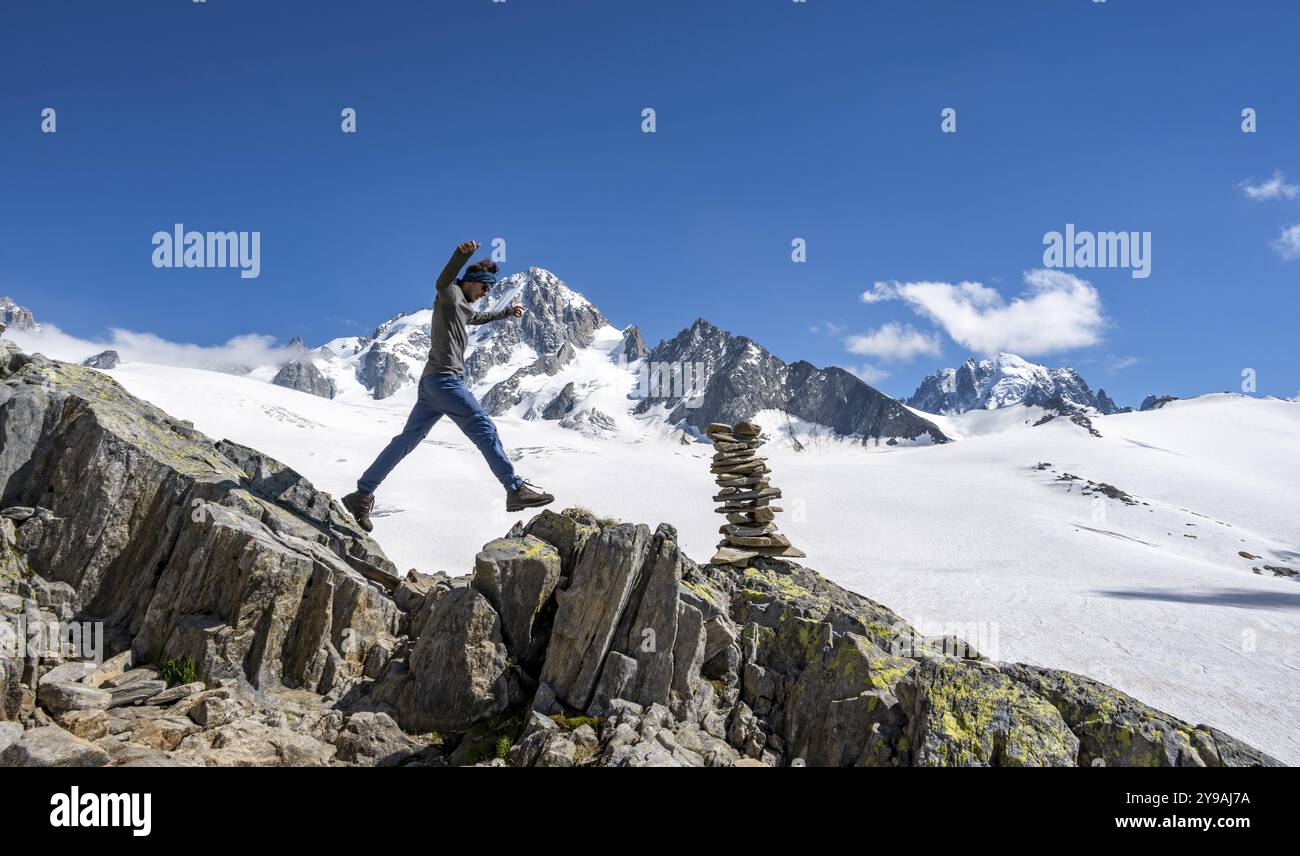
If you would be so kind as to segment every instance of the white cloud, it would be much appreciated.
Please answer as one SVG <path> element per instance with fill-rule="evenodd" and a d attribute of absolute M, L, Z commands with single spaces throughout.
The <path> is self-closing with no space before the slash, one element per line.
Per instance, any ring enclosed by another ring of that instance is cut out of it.
<path fill-rule="evenodd" d="M 909 360 L 923 354 L 937 356 L 941 350 L 941 343 L 937 336 L 920 332 L 910 325 L 901 325 L 896 322 L 888 322 L 873 332 L 849 336 L 845 341 L 847 349 L 852 353 L 866 355 L 888 360 Z"/>
<path fill-rule="evenodd" d="M 860 297 L 861 301 L 868 304 L 873 304 L 879 302 L 896 298 L 897 296 L 896 292 L 890 283 L 882 282 L 876 282 L 873 286 L 872 290 L 862 293 Z"/>
<path fill-rule="evenodd" d="M 1243 181 L 1238 185 L 1247 197 L 1253 200 L 1260 201 L 1280 199 L 1295 199 L 1300 193 L 1300 185 L 1288 184 L 1281 170 L 1275 170 L 1272 177 L 1268 180 L 1258 184 L 1252 184 L 1248 181 Z"/>
<path fill-rule="evenodd" d="M 857 367 L 849 366 L 848 370 L 865 382 L 873 385 L 882 381 L 890 376 L 890 372 L 868 364 L 863 364 Z"/>
<path fill-rule="evenodd" d="M 1271 242 L 1271 246 L 1286 260 L 1300 258 L 1300 222 L 1284 228 L 1279 238 Z"/>
<path fill-rule="evenodd" d="M 847 329 L 845 325 L 827 321 L 822 323 L 811 325 L 809 331 L 816 334 L 824 332 L 826 335 L 837 336 L 843 333 Z"/>
<path fill-rule="evenodd" d="M 1036 269 L 1024 273 L 1026 292 L 1008 302 L 995 290 L 976 282 L 947 283 L 941 282 L 877 283 L 860 297 L 867 304 L 896 298 L 905 302 L 917 313 L 935 322 L 956 342 L 976 353 L 991 354 L 1006 351 L 1025 356 L 1040 355 L 1095 345 L 1100 341 L 1105 324 L 1099 294 L 1090 283 L 1063 271 Z"/>
<path fill-rule="evenodd" d="M 155 335 L 113 328 L 105 341 L 83 340 L 65 333 L 52 324 L 42 323 L 39 332 L 8 330 L 5 335 L 30 352 L 39 352 L 53 358 L 71 362 L 79 362 L 87 357 L 108 349 L 116 350 L 123 362 L 138 362 L 221 371 L 235 371 L 282 363 L 297 356 L 297 351 L 275 345 L 275 337 L 253 334 L 237 336 L 220 345 L 208 346 L 170 342 Z"/>
<path fill-rule="evenodd" d="M 1133 366 L 1139 362 L 1139 358 L 1130 356 L 1124 357 L 1116 357 L 1112 358 L 1106 369 L 1109 374 L 1114 374 Z"/>

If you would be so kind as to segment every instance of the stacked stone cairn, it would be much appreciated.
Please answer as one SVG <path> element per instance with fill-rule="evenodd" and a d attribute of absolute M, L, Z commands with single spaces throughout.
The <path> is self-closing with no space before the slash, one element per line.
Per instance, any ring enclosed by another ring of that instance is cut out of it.
<path fill-rule="evenodd" d="M 769 504 L 781 496 L 781 491 L 770 484 L 766 459 L 755 454 L 763 442 L 759 424 L 743 420 L 733 425 L 712 422 L 705 432 L 713 443 L 715 451 L 711 467 L 720 490 L 712 499 L 722 504 L 715 511 L 726 516 L 727 523 L 720 527 L 723 537 L 711 562 L 743 567 L 756 557 L 805 557 L 804 553 L 793 547 L 788 539 L 777 531 L 773 516 L 782 508 Z"/>

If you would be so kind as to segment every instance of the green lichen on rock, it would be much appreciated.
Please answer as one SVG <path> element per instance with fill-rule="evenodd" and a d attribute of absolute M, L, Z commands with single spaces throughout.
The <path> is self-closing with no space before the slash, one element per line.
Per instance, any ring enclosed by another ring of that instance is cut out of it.
<path fill-rule="evenodd" d="M 884 766 L 898 762 L 895 746 L 901 737 L 902 712 L 893 690 L 918 663 L 909 659 L 890 655 L 859 634 L 834 634 L 828 645 L 814 647 L 816 637 L 808 634 L 805 626 L 796 635 L 810 643 L 806 665 L 790 677 L 784 699 L 784 729 L 792 751 L 812 765 L 835 765 Z"/>
<path fill-rule="evenodd" d="M 62 417 L 65 422 L 90 414 L 101 428 L 118 439 L 146 452 L 157 461 L 191 477 L 208 480 L 237 477 L 237 471 L 201 434 L 152 405 L 134 397 L 112 378 L 96 370 L 35 356 L 7 378 L 6 383 L 32 385 L 58 391 L 66 402 Z"/>
<path fill-rule="evenodd" d="M 1002 672 L 1053 704 L 1080 741 L 1079 764 L 1083 766 L 1133 766 L 1156 767 L 1187 766 L 1269 766 L 1277 764 L 1276 760 L 1207 726 L 1195 726 L 1157 710 L 1116 689 L 1089 678 L 1065 671 L 1018 664 L 1002 665 Z"/>
<path fill-rule="evenodd" d="M 521 534 L 531 535 L 552 545 L 558 553 L 566 568 L 573 562 L 586 542 L 602 528 L 595 516 L 585 509 L 577 508 L 567 508 L 558 514 L 546 508 L 521 529 Z"/>
<path fill-rule="evenodd" d="M 934 658 L 922 661 L 896 688 L 908 718 L 907 732 L 914 766 L 1075 766 L 1080 743 L 1052 704 L 994 668 L 973 662 Z"/>
<path fill-rule="evenodd" d="M 837 633 L 851 632 L 866 637 L 885 650 L 902 650 L 916 632 L 901 616 L 884 606 L 835 584 L 812 570 L 788 561 L 757 558 L 742 574 L 727 566 L 704 566 L 701 573 L 718 588 L 729 586 L 737 591 L 738 609 L 731 610 L 733 619 L 742 626 L 751 622 L 771 624 L 776 613 L 789 614 L 827 623 Z"/>
<path fill-rule="evenodd" d="M 26 560 L 18 545 L 15 525 L 13 521 L 7 518 L 0 518 L 0 591 L 8 591 L 14 583 L 25 578 L 28 574 Z"/>

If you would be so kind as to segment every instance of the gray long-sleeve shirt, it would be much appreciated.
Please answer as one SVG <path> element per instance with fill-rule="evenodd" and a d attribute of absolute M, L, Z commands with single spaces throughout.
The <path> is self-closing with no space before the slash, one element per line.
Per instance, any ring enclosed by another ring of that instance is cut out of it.
<path fill-rule="evenodd" d="M 431 346 L 427 363 L 422 373 L 422 377 L 432 374 L 453 372 L 464 375 L 464 353 L 467 342 L 467 324 L 477 325 L 499 320 L 507 316 L 508 310 L 493 312 L 479 312 L 474 310 L 455 280 L 461 269 L 470 260 L 471 254 L 456 251 L 438 278 L 431 327 Z"/>

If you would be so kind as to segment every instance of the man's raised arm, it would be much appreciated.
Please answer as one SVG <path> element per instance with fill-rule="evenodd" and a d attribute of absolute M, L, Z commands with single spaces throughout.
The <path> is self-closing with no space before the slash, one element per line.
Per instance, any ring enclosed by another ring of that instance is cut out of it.
<path fill-rule="evenodd" d="M 480 325 L 504 319 L 508 317 L 520 317 L 523 313 L 523 307 L 517 304 L 514 304 L 510 306 L 493 312 L 473 312 L 467 320 L 467 325 Z"/>
<path fill-rule="evenodd" d="M 451 258 L 437 279 L 435 291 L 440 294 L 443 289 L 454 282 L 461 269 L 467 264 L 474 252 L 478 250 L 481 245 L 476 241 L 467 241 L 458 245 Z"/>

